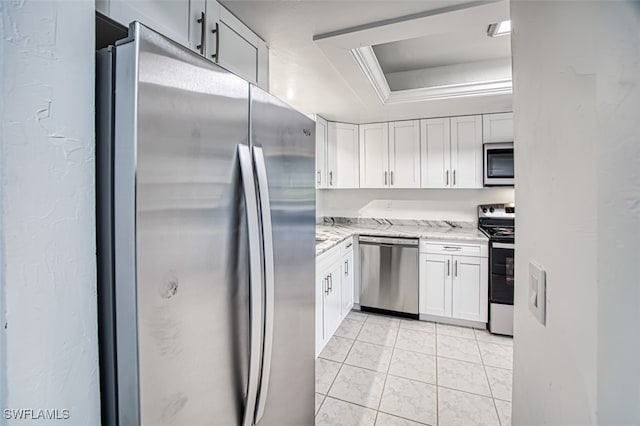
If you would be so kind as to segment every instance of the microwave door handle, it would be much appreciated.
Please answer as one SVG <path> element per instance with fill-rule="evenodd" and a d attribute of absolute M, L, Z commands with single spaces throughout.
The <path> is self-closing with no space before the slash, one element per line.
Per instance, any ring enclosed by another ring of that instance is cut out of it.
<path fill-rule="evenodd" d="M 265 160 L 262 147 L 254 147 L 253 150 L 259 193 L 263 231 L 264 259 L 265 283 L 264 292 L 264 334 L 262 368 L 255 420 L 257 425 L 264 415 L 269 389 L 273 342 L 274 316 L 275 278 L 275 265 L 273 245 L 273 231 L 271 217 L 271 206 Z"/>
<path fill-rule="evenodd" d="M 248 383 L 242 426 L 254 426 L 254 421 L 262 354 L 262 322 L 263 318 L 262 291 L 263 290 L 259 216 L 255 181 L 250 150 L 248 146 L 239 144 L 238 151 L 246 211 L 248 236 L 249 240 L 250 310 L 250 345 Z"/>

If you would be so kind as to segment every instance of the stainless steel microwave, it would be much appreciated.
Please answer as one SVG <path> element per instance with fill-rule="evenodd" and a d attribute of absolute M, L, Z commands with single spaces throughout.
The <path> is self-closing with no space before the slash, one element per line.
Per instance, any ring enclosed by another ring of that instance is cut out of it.
<path fill-rule="evenodd" d="M 514 156 L 513 141 L 506 143 L 488 143 L 484 144 L 484 186 L 514 186 Z"/>

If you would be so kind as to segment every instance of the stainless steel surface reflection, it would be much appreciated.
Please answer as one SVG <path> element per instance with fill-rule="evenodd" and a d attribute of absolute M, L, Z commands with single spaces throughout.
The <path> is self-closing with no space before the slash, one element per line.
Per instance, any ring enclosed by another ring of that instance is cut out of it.
<path fill-rule="evenodd" d="M 315 368 L 314 364 L 315 328 L 315 296 L 313 284 L 315 280 L 315 123 L 307 117 L 255 86 L 251 86 L 251 146 L 262 148 L 268 179 L 274 260 L 274 303 L 272 307 L 274 326 L 270 371 L 269 384 L 265 411 L 259 425 L 312 425 L 314 421 L 314 398 Z"/>
<path fill-rule="evenodd" d="M 418 315 L 418 247 L 417 240 L 395 238 L 391 239 L 380 237 L 371 238 L 367 237 L 360 237 L 361 275 L 360 306 L 364 308 L 371 308 Z"/>

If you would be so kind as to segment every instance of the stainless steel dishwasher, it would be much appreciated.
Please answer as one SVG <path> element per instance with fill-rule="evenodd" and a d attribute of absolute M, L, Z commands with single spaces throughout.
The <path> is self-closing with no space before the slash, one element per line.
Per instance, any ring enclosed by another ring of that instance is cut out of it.
<path fill-rule="evenodd" d="M 386 311 L 418 317 L 418 269 L 419 239 L 359 236 L 361 268 L 360 307 L 365 310 L 382 312 Z"/>

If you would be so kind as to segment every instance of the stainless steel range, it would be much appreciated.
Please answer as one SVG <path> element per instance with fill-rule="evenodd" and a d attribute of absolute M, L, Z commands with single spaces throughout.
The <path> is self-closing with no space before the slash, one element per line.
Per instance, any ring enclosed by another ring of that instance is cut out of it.
<path fill-rule="evenodd" d="M 489 237 L 489 331 L 496 334 L 513 335 L 514 272 L 515 210 L 513 204 L 478 205 L 479 229 Z"/>

